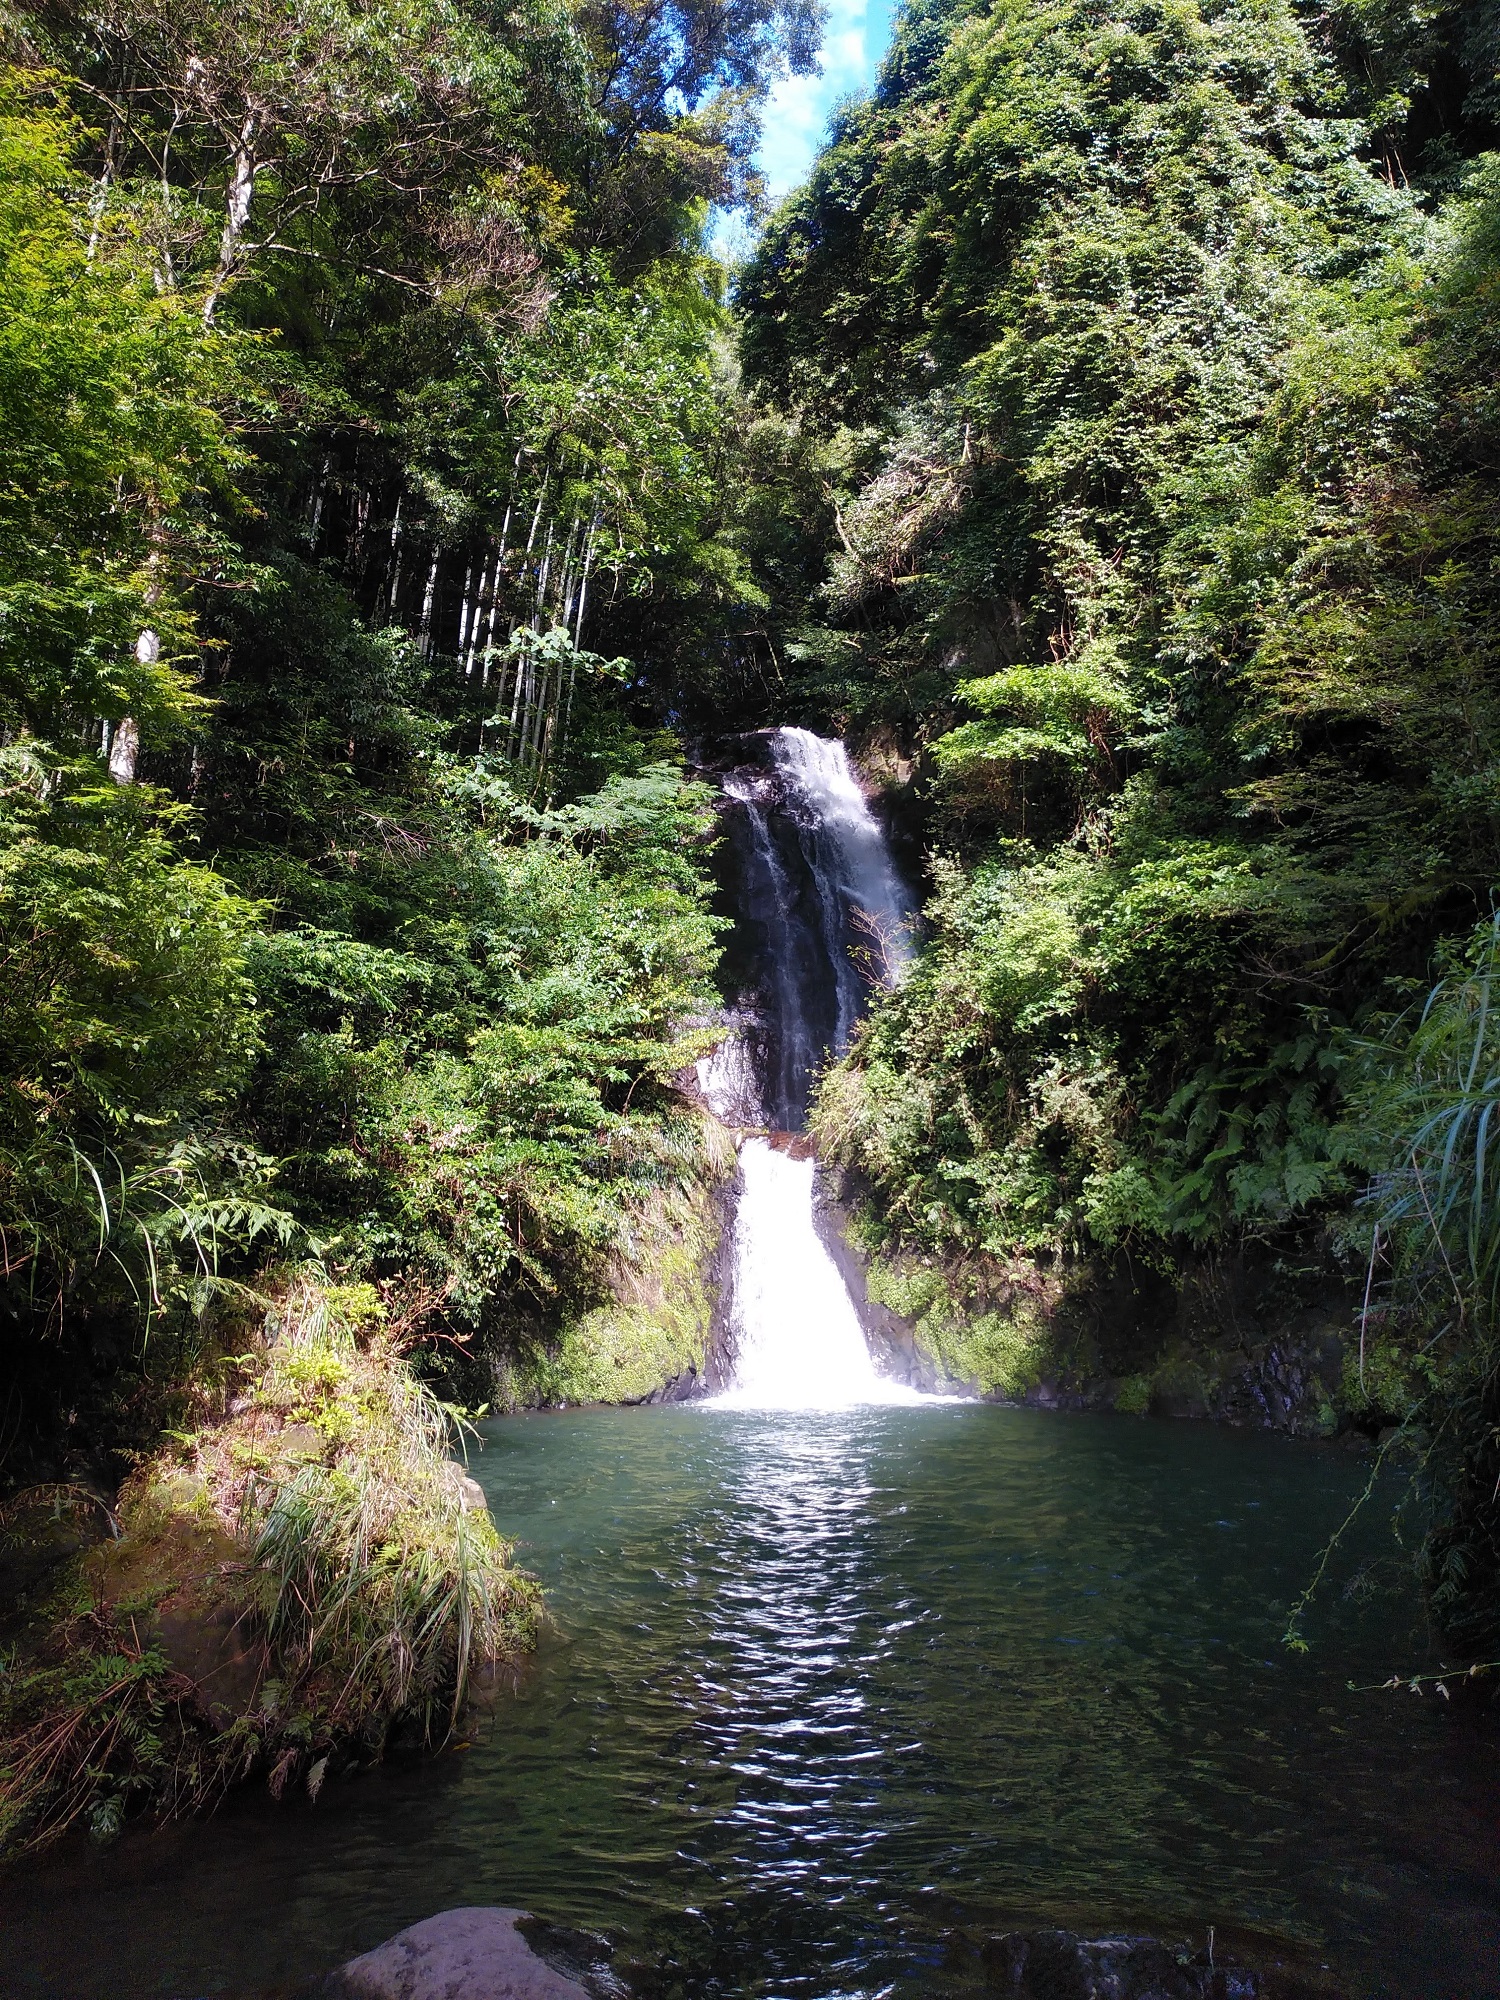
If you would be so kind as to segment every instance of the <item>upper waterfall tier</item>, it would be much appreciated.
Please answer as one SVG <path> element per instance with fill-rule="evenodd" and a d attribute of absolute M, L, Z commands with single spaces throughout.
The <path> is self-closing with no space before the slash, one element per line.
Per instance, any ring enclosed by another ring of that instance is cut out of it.
<path fill-rule="evenodd" d="M 736 870 L 735 899 L 754 974 L 741 1031 L 745 1041 L 706 1066 L 705 1085 L 745 1121 L 799 1131 L 806 1121 L 811 1085 L 823 1060 L 844 1050 L 874 985 L 895 983 L 911 952 L 912 903 L 891 859 L 889 847 L 851 768 L 844 745 L 800 728 L 780 728 L 760 740 L 767 761 L 738 767 L 722 780 Z"/>
<path fill-rule="evenodd" d="M 910 955 L 911 905 L 894 868 L 886 840 L 851 769 L 845 745 L 796 727 L 778 730 L 771 744 L 777 767 L 787 782 L 788 797 L 805 810 L 803 847 L 818 888 L 824 941 L 835 979 L 838 1011 L 833 1049 L 843 1051 L 874 982 L 893 984 Z"/>

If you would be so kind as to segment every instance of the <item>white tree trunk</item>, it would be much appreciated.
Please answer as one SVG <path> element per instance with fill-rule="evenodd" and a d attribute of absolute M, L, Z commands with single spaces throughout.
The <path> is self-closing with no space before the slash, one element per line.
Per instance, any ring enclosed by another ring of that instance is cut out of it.
<path fill-rule="evenodd" d="M 431 626 L 435 595 L 439 571 L 440 553 L 434 550 L 425 587 L 419 628 L 420 648 L 423 659 L 429 657 L 431 649 Z"/>
<path fill-rule="evenodd" d="M 212 325 L 218 303 L 239 261 L 240 248 L 250 216 L 255 179 L 259 164 L 256 147 L 264 122 L 262 107 L 251 105 L 231 152 L 230 174 L 226 194 L 226 222 L 222 233 L 219 263 L 203 312 L 204 325 Z"/>
<path fill-rule="evenodd" d="M 115 726 L 110 747 L 108 768 L 111 776 L 118 785 L 134 784 L 139 750 L 139 729 L 135 718 L 127 715 Z M 158 633 L 147 627 L 138 635 L 135 650 L 136 661 L 143 666 L 156 664 L 160 658 L 160 642 Z"/>
<path fill-rule="evenodd" d="M 137 760 L 139 751 L 139 735 L 137 722 L 132 716 L 125 716 L 115 727 L 112 738 L 108 767 L 110 775 L 117 785 L 129 785 L 135 782 Z"/>

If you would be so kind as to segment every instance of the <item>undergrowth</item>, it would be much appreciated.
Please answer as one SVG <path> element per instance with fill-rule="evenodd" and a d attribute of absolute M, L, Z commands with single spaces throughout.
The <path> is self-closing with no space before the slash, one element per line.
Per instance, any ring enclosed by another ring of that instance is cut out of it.
<path fill-rule="evenodd" d="M 397 1731 L 432 1746 L 450 1734 L 479 1671 L 516 1656 L 532 1638 L 540 1596 L 492 1525 L 478 1486 L 449 1455 L 451 1417 L 407 1362 L 372 1287 L 329 1287 L 307 1276 L 284 1280 L 249 1350 L 233 1362 L 239 1385 L 224 1414 L 139 1466 L 118 1504 L 119 1535 L 71 1566 L 40 1620 L 40 1637 L 8 1658 L 0 1685 L 0 1728 L 8 1747 L 0 1781 L 0 1848 L 42 1845 L 81 1821 L 105 1837 L 138 1808 L 194 1810 L 240 1779 L 261 1773 L 276 1796 L 299 1780 L 315 1798 L 328 1772 L 378 1759 Z"/>

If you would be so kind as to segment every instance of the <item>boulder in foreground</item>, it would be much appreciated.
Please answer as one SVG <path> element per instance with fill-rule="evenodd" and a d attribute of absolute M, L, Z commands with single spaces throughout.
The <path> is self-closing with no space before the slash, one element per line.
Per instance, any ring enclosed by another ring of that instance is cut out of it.
<path fill-rule="evenodd" d="M 610 1956 L 604 1940 L 550 1926 L 521 1911 L 500 1906 L 451 1909 L 419 1923 L 342 1968 L 317 1989 L 321 2000 L 589 2000 L 590 1995 L 626 1993 L 617 1976 L 597 1958 Z M 1280 1964 L 1255 1969 L 1188 1945 L 1172 1946 L 1150 1937 L 1120 1936 L 1086 1939 L 1064 1931 L 1042 1930 L 993 1935 L 984 1941 L 956 1939 L 944 1969 L 961 1977 L 961 1990 L 987 1993 L 995 2000 L 1340 2000 L 1325 1978 Z"/>
<path fill-rule="evenodd" d="M 526 1912 L 494 1906 L 452 1909 L 418 1923 L 348 1964 L 327 1985 L 329 2000 L 588 2000 L 586 1988 L 551 1968 L 532 1948 L 516 1926 Z"/>

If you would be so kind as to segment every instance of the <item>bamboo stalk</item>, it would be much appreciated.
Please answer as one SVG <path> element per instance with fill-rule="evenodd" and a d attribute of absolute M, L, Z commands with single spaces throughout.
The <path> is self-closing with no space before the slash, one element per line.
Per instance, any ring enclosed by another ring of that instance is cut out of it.
<path fill-rule="evenodd" d="M 555 521 L 549 516 L 546 541 L 542 560 L 538 571 L 533 598 L 533 625 L 539 627 L 544 603 L 555 531 Z"/>
<path fill-rule="evenodd" d="M 506 756 L 515 756 L 517 747 L 517 731 L 524 700 L 524 686 L 529 670 L 529 648 L 526 641 L 519 637 L 519 630 L 514 636 L 517 640 L 518 647 L 512 703 L 507 736 Z"/>
<path fill-rule="evenodd" d="M 573 639 L 575 649 L 581 648 L 581 633 L 597 535 L 602 509 L 596 506 L 588 534 Z M 571 710 L 572 680 L 570 676 L 569 705 L 569 715 Z"/>
<path fill-rule="evenodd" d="M 471 598 L 474 586 L 474 565 L 472 559 L 466 565 L 464 582 L 460 605 L 458 633 L 455 654 L 462 667 L 465 659 L 465 650 L 469 626 Z"/>
<path fill-rule="evenodd" d="M 575 585 L 574 573 L 576 548 L 581 518 L 575 513 L 569 529 L 557 598 L 559 621 L 565 629 L 571 624 L 572 593 Z"/>
<path fill-rule="evenodd" d="M 419 628 L 420 649 L 424 659 L 430 655 L 432 615 L 438 575 L 440 555 L 436 548 L 433 554 L 425 588 Z"/>
<path fill-rule="evenodd" d="M 387 620 L 395 621 L 402 569 L 401 530 L 401 510 L 403 496 L 398 492 L 391 525 L 386 590 Z"/>
<path fill-rule="evenodd" d="M 539 770 L 543 728 L 549 705 L 552 675 L 550 667 L 544 667 L 538 697 L 534 702 L 526 762 L 529 769 Z"/>
<path fill-rule="evenodd" d="M 501 567 L 503 559 L 503 542 L 496 554 L 493 569 L 492 583 L 489 597 L 482 660 L 482 686 L 488 688 L 494 643 L 494 634 L 501 588 Z"/>
<path fill-rule="evenodd" d="M 539 491 L 525 550 L 524 562 L 529 563 L 532 553 L 538 528 L 541 518 L 550 479 L 550 465 L 545 470 L 541 487 Z"/>
<path fill-rule="evenodd" d="M 310 524 L 310 540 L 312 549 L 315 554 L 320 528 L 328 477 L 331 467 L 331 454 L 324 453 L 314 490 Z"/>

